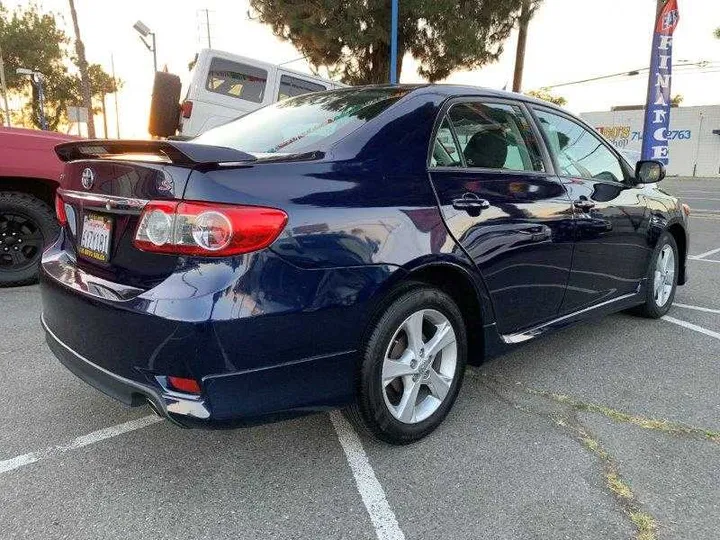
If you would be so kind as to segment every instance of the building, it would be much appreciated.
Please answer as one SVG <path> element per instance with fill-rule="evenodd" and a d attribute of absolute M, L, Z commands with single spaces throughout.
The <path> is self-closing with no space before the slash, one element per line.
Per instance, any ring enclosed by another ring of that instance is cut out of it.
<path fill-rule="evenodd" d="M 670 118 L 668 174 L 680 176 L 720 177 L 720 104 L 711 106 L 683 107 L 672 107 Z M 641 149 L 644 111 L 641 107 L 617 107 L 610 111 L 581 113 L 582 118 L 598 130 L 618 148 L 630 154 L 639 154 Z"/>

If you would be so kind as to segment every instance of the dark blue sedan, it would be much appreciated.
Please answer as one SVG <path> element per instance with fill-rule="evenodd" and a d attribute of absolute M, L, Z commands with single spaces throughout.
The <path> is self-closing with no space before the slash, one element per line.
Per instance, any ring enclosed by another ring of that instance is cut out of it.
<path fill-rule="evenodd" d="M 688 240 L 686 207 L 656 187 L 665 170 L 659 162 L 639 162 L 635 171 L 591 126 L 552 105 L 519 95 L 467 87 L 426 85 L 361 87 L 300 96 L 266 107 L 189 141 L 84 141 L 59 145 L 56 152 L 66 163 L 56 205 L 63 232 L 42 259 L 43 323 L 50 348 L 67 368 L 98 389 L 130 405 L 146 404 L 180 426 L 227 427 L 275 420 L 341 406 L 357 425 L 387 442 L 402 444 L 424 437 L 441 423 L 458 395 L 466 363 L 477 363 L 552 330 L 595 316 L 629 308 L 652 319 L 664 315 L 672 303 L 677 285 L 685 283 Z"/>

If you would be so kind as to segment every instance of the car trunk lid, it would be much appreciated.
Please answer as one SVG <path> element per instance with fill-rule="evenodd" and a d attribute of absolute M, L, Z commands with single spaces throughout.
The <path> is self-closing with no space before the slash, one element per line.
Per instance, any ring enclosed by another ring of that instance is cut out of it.
<path fill-rule="evenodd" d="M 213 167 L 221 163 L 254 161 L 255 157 L 232 149 L 174 141 L 84 141 L 58 145 L 55 152 L 65 164 L 61 179 L 61 188 L 58 192 L 67 215 L 68 223 L 66 228 L 68 245 L 76 254 L 77 266 L 89 273 L 108 281 L 147 290 L 169 276 L 178 263 L 178 256 L 143 252 L 132 243 L 143 210 L 149 201 L 181 201 L 191 170 Z"/>

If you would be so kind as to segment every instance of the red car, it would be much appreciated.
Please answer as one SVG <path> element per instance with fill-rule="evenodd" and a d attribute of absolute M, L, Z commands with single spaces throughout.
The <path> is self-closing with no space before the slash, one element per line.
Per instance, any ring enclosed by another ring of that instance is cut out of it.
<path fill-rule="evenodd" d="M 43 248 L 56 237 L 58 230 L 54 209 L 55 192 L 58 187 L 62 166 L 53 149 L 59 143 L 79 139 L 73 136 L 52 132 L 14 128 L 0 128 L 0 287 L 31 284 L 37 280 L 38 265 Z"/>

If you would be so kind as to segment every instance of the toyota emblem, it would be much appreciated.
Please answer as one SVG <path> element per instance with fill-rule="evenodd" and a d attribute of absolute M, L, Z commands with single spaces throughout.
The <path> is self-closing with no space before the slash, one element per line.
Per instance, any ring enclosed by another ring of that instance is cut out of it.
<path fill-rule="evenodd" d="M 81 182 L 83 187 L 88 190 L 91 189 L 94 183 L 94 174 L 91 168 L 86 168 L 83 172 L 81 178 Z"/>

